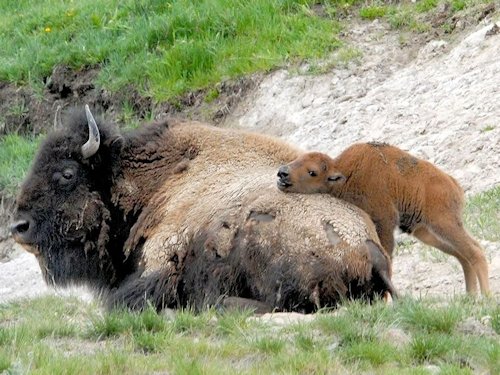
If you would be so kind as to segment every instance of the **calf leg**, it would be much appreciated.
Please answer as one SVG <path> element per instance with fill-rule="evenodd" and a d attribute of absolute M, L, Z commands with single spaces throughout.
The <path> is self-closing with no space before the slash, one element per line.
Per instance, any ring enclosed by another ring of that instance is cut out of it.
<path fill-rule="evenodd" d="M 380 238 L 380 242 L 382 246 L 392 260 L 392 254 L 394 251 L 394 233 L 393 231 L 394 227 L 393 227 L 389 230 L 377 231 L 378 237 Z"/>
<path fill-rule="evenodd" d="M 459 252 L 468 260 L 475 272 L 480 285 L 481 293 L 486 296 L 490 291 L 489 287 L 488 270 L 487 261 L 483 250 L 477 241 L 474 240 L 466 231 L 463 227 L 461 220 L 449 228 L 444 228 L 449 230 L 444 233 L 448 240 L 455 248 Z"/>
<path fill-rule="evenodd" d="M 420 227 L 414 230 L 413 235 L 424 243 L 428 245 L 436 248 L 448 254 L 452 255 L 456 257 L 460 263 L 463 269 L 465 279 L 466 289 L 467 292 L 472 294 L 477 293 L 477 278 L 476 274 L 468 260 L 459 253 L 448 243 L 443 241 L 431 231 L 425 227 Z"/>
<path fill-rule="evenodd" d="M 462 266 L 465 278 L 466 291 L 471 294 L 478 293 L 477 280 L 479 280 L 482 294 L 486 294 L 489 292 L 488 277 L 488 271 L 486 259 L 479 245 L 466 232 L 459 221 L 454 220 L 443 220 L 441 223 L 418 227 L 412 234 L 423 242 L 456 257 Z"/>
<path fill-rule="evenodd" d="M 394 237 L 394 226 L 393 222 L 389 221 L 379 221 L 375 222 L 377 234 L 379 236 L 380 242 L 384 249 L 392 260 L 395 242 Z"/>
<path fill-rule="evenodd" d="M 475 272 L 480 285 L 482 294 L 487 295 L 490 291 L 489 286 L 487 261 L 483 250 L 480 246 L 467 232 L 464 228 L 460 219 L 459 219 L 453 217 L 448 220 L 445 220 L 436 225 L 433 225 L 433 230 L 435 230 L 437 234 L 452 245 L 456 252 L 461 254 L 469 263 Z"/>

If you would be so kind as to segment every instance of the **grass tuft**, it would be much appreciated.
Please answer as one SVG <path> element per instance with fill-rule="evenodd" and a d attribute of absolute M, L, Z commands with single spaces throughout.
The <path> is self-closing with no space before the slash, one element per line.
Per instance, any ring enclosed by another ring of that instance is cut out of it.
<path fill-rule="evenodd" d="M 392 362 L 396 359 L 398 354 L 396 349 L 389 343 L 377 342 L 379 343 L 367 342 L 356 342 L 346 348 L 344 352 L 344 356 L 348 362 L 352 362 L 365 361 L 374 366 L 379 366 L 383 364 Z"/>
<path fill-rule="evenodd" d="M 452 0 L 451 3 L 452 10 L 456 12 L 460 11 L 466 8 L 467 4 L 466 0 Z"/>
<path fill-rule="evenodd" d="M 0 354 L 0 372 L 3 373 L 8 373 L 7 370 L 11 367 L 11 363 L 9 359 L 6 355 L 2 354 Z"/>
<path fill-rule="evenodd" d="M 498 334 L 500 334 L 500 306 L 497 306 L 496 310 L 493 313 L 491 317 L 491 324 L 494 331 Z"/>
<path fill-rule="evenodd" d="M 416 3 L 415 8 L 417 12 L 422 13 L 428 12 L 429 11 L 437 7 L 438 3 L 438 0 L 421 0 L 417 2 Z"/>
<path fill-rule="evenodd" d="M 364 322 L 353 320 L 350 316 L 342 315 L 334 318 L 327 316 L 318 318 L 318 322 L 320 330 L 339 337 L 342 345 L 347 345 L 359 341 L 373 342 L 376 341 L 376 335 L 372 327 Z"/>
<path fill-rule="evenodd" d="M 174 319 L 172 323 L 172 328 L 173 332 L 178 333 L 190 333 L 199 329 L 205 327 L 210 324 L 209 321 L 210 317 L 209 314 L 194 315 L 192 311 L 186 310 L 182 310 L 177 312 Z"/>
<path fill-rule="evenodd" d="M 166 323 L 161 315 L 158 315 L 154 309 L 151 307 L 140 313 L 138 313 L 122 310 L 116 310 L 103 315 L 99 315 L 93 319 L 92 324 L 88 332 L 88 337 L 97 337 L 101 339 L 104 338 L 117 336 L 124 333 L 152 333 L 162 331 L 165 329 Z"/>
<path fill-rule="evenodd" d="M 464 215 L 465 224 L 475 236 L 486 239 L 490 241 L 500 241 L 500 186 L 497 186 L 492 189 L 481 193 L 471 197 L 467 200 Z"/>
<path fill-rule="evenodd" d="M 251 311 L 231 311 L 217 316 L 217 324 L 216 328 L 218 333 L 222 336 L 231 335 L 235 335 L 237 336 L 247 328 L 249 323 L 247 319 L 249 316 L 253 316 Z"/>
<path fill-rule="evenodd" d="M 9 196 L 14 196 L 14 195 L 26 173 L 40 141 L 40 138 L 30 139 L 14 134 L 10 134 L 0 138 L 0 193 Z"/>
<path fill-rule="evenodd" d="M 426 333 L 424 334 L 420 334 L 412 339 L 409 349 L 410 353 L 410 357 L 414 359 L 417 363 L 422 363 L 444 358 L 446 355 L 454 350 L 454 343 L 449 336 L 439 333 Z"/>
<path fill-rule="evenodd" d="M 417 327 L 420 329 L 430 333 L 438 332 L 439 333 L 451 333 L 462 318 L 462 309 L 458 306 L 450 304 L 447 309 L 426 306 L 422 301 L 414 300 L 416 301 L 408 302 L 400 311 L 402 318 L 402 322 L 409 326 Z"/>
<path fill-rule="evenodd" d="M 492 374 L 500 374 L 500 345 L 497 343 L 489 346 L 487 350 L 487 364 L 489 368 L 489 373 Z"/>
<path fill-rule="evenodd" d="M 385 17 L 389 9 L 385 6 L 377 5 L 372 5 L 370 6 L 362 7 L 359 12 L 360 18 L 368 20 L 372 20 Z"/>
<path fill-rule="evenodd" d="M 310 352 L 314 351 L 317 345 L 314 339 L 310 333 L 299 332 L 297 336 L 295 337 L 295 341 L 296 347 L 306 352 Z"/>
<path fill-rule="evenodd" d="M 263 337 L 256 340 L 254 344 L 254 347 L 264 354 L 272 355 L 276 355 L 283 351 L 286 345 L 286 344 L 283 340 L 279 338 L 269 337 Z"/>
<path fill-rule="evenodd" d="M 159 353 L 165 350 L 168 345 L 168 340 L 171 336 L 168 332 L 165 334 L 157 334 L 153 332 L 146 332 L 142 331 L 133 334 L 133 341 L 136 349 L 145 354 L 152 353 Z"/>

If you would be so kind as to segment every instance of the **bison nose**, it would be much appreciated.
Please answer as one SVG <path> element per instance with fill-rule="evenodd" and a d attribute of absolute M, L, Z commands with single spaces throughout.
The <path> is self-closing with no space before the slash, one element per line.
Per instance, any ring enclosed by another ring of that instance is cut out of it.
<path fill-rule="evenodd" d="M 288 166 L 281 166 L 279 169 L 277 176 L 281 179 L 286 179 L 289 175 L 289 170 Z"/>
<path fill-rule="evenodd" d="M 31 243 L 30 239 L 33 225 L 30 219 L 19 219 L 10 226 L 11 233 L 16 241 L 26 243 Z"/>

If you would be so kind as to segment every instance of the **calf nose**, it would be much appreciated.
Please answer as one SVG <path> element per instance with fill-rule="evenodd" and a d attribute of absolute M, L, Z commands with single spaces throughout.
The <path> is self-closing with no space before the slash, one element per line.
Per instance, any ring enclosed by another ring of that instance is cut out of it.
<path fill-rule="evenodd" d="M 289 175 L 289 167 L 285 165 L 280 167 L 277 175 L 279 178 L 284 179 L 288 177 Z"/>

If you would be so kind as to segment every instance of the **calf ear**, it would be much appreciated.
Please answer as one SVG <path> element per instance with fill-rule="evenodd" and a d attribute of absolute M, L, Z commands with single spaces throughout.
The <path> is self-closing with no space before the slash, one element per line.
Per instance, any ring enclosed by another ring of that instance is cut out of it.
<path fill-rule="evenodd" d="M 327 180 L 329 184 L 335 184 L 344 182 L 346 179 L 346 178 L 342 173 L 338 172 L 332 174 L 327 177 Z"/>

